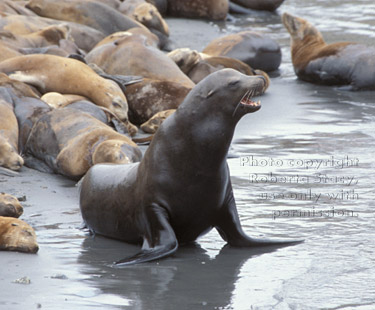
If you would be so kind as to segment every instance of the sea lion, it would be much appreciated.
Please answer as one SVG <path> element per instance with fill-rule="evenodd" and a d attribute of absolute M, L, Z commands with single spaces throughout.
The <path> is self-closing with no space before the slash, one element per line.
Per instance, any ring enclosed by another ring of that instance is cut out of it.
<path fill-rule="evenodd" d="M 18 138 L 19 134 L 17 120 L 14 114 L 12 105 L 4 100 L 0 98 L 0 166 L 14 170 L 18 170 L 22 167 L 24 162 L 23 158 L 19 155 L 18 150 Z"/>
<path fill-rule="evenodd" d="M 56 92 L 49 92 L 44 94 L 41 98 L 41 100 L 45 102 L 52 108 L 60 108 L 68 105 L 74 102 L 87 99 L 86 98 L 86 97 L 78 95 L 67 94 L 63 94 Z"/>
<path fill-rule="evenodd" d="M 45 172 L 61 174 L 75 180 L 81 178 L 91 166 L 95 164 L 104 162 L 111 163 L 131 163 L 139 161 L 141 157 L 141 152 L 135 143 L 134 143 L 126 136 L 117 132 L 88 113 L 67 106 L 59 109 L 54 109 L 42 115 L 36 122 L 32 128 L 25 146 L 25 161 L 27 166 Z"/>
<path fill-rule="evenodd" d="M 260 104 L 250 100 L 252 96 L 259 94 L 264 86 L 264 79 L 260 77 L 246 76 L 232 69 L 223 69 L 212 74 L 195 86 L 174 114 L 167 118 L 156 133 L 141 162 L 128 165 L 95 165 L 86 174 L 81 185 L 80 206 L 82 216 L 88 228 L 94 233 L 132 243 L 143 243 L 141 252 L 132 257 L 123 259 L 116 263 L 120 266 L 150 261 L 170 255 L 176 251 L 179 244 L 192 242 L 215 227 L 226 242 L 235 247 L 250 247 L 275 244 L 274 241 L 252 239 L 246 235 L 241 227 L 232 190 L 229 169 L 226 161 L 227 155 L 237 122 L 247 113 L 252 113 L 260 109 Z"/>
<path fill-rule="evenodd" d="M 29 137 L 31 130 L 40 117 L 53 109 L 43 101 L 38 98 L 23 97 L 21 98 L 15 98 L 13 102 L 14 108 L 14 112 L 17 119 L 19 130 L 19 140 L 18 144 L 20 153 L 24 153 L 26 143 Z"/>
<path fill-rule="evenodd" d="M 268 72 L 277 70 L 281 62 L 281 50 L 279 44 L 274 40 L 259 33 L 251 31 L 243 31 L 238 33 L 224 36 L 213 40 L 204 48 L 202 52 L 214 56 L 225 56 L 237 59 L 249 65 L 251 68 L 258 69 Z"/>
<path fill-rule="evenodd" d="M 168 53 L 168 57 L 170 57 L 191 80 L 195 83 L 199 82 L 208 75 L 219 70 L 226 68 L 231 68 L 247 75 L 261 75 L 266 78 L 266 83 L 264 91 L 269 87 L 270 81 L 268 74 L 261 70 L 255 70 L 240 60 L 223 56 L 211 56 L 204 53 L 200 53 L 195 50 L 192 50 L 188 48 L 180 48 Z"/>
<path fill-rule="evenodd" d="M 274 11 L 285 1 L 283 0 L 231 0 L 231 2 L 233 2 L 246 8 L 252 9 L 255 10 L 259 10 Z"/>
<path fill-rule="evenodd" d="M 100 31 L 105 35 L 109 35 L 114 32 L 123 31 L 135 27 L 144 27 L 143 25 L 132 19 L 122 14 L 116 10 L 106 5 L 96 1 L 62 0 L 58 1 L 50 0 L 31 0 L 27 3 L 26 7 L 40 16 L 46 17 L 54 19 L 79 23 L 91 27 Z"/>
<path fill-rule="evenodd" d="M 141 82 L 127 86 L 125 93 L 128 99 L 129 109 L 129 118 L 132 123 L 139 125 L 147 121 L 157 113 L 169 109 L 176 109 L 182 102 L 192 88 L 190 87 L 186 87 L 178 83 L 167 81 L 149 79 L 145 79 Z"/>
<path fill-rule="evenodd" d="M 7 217 L 0 216 L 0 250 L 14 251 L 30 253 L 34 253 L 38 252 L 39 248 L 36 238 L 36 235 L 34 230 L 30 225 L 23 221 L 15 218 Z"/>
<path fill-rule="evenodd" d="M 58 92 L 64 94 L 75 94 L 87 97 L 96 104 L 107 108 L 120 118 L 127 127 L 131 135 L 136 134 L 137 128 L 128 122 L 128 107 L 125 95 L 120 88 L 115 82 L 103 78 L 98 75 L 87 65 L 78 60 L 52 55 L 25 55 L 6 60 L 0 63 L 0 71 L 8 74 L 10 78 L 25 82 L 38 88 L 43 94 L 49 92 Z"/>
<path fill-rule="evenodd" d="M 292 61 L 295 73 L 300 79 L 308 82 L 329 85 L 347 85 L 346 89 L 350 90 L 369 89 L 375 89 L 375 48 L 353 42 L 340 42 L 331 44 L 327 44 L 318 30 L 307 21 L 303 19 L 284 12 L 282 19 L 285 26 L 291 36 L 291 47 Z"/>
<path fill-rule="evenodd" d="M 143 131 L 147 133 L 151 133 L 152 134 L 156 132 L 160 126 L 165 120 L 168 117 L 173 114 L 176 110 L 177 109 L 168 109 L 170 110 L 165 110 L 157 113 L 151 118 L 140 126 Z"/>
<path fill-rule="evenodd" d="M 133 34 L 103 45 L 98 46 L 88 53 L 85 58 L 88 63 L 94 63 L 104 70 L 106 73 L 114 75 L 116 74 L 142 76 L 145 78 L 178 83 L 185 87 L 191 88 L 195 85 L 178 67 L 168 56 L 158 49 L 147 44 L 147 40 L 142 36 Z"/>
<path fill-rule="evenodd" d="M 12 217 L 17 218 L 21 216 L 23 212 L 23 208 L 22 206 L 17 198 L 9 194 L 4 193 L 0 193 L 0 216 L 5 217 Z"/>
<path fill-rule="evenodd" d="M 120 4 L 119 11 L 128 16 L 134 19 L 145 26 L 152 31 L 152 30 L 156 30 L 166 36 L 169 36 L 169 29 L 168 25 L 162 17 L 159 12 L 157 8 L 153 5 L 143 0 L 128 0 Z"/>
<path fill-rule="evenodd" d="M 189 1 L 181 0 L 168 0 L 168 15 L 195 18 L 205 18 L 215 20 L 224 20 L 227 16 L 229 8 L 228 0 L 193 0 Z"/>
<path fill-rule="evenodd" d="M 131 28 L 130 30 L 124 31 L 114 33 L 109 36 L 106 37 L 95 45 L 94 49 L 95 48 L 99 46 L 104 45 L 108 43 L 114 42 L 123 38 L 125 38 L 134 35 L 144 37 L 146 40 L 146 44 L 152 46 L 160 48 L 159 44 L 159 40 L 157 36 L 146 29 L 140 28 Z"/>
<path fill-rule="evenodd" d="M 0 29 L 2 30 L 11 32 L 13 34 L 18 34 L 22 35 L 32 33 L 52 25 L 68 25 L 71 31 L 71 35 L 79 48 L 86 52 L 90 51 L 94 47 L 96 43 L 103 39 L 106 36 L 101 32 L 91 27 L 82 24 L 71 22 L 51 19 L 38 16 L 9 15 L 1 17 Z"/>

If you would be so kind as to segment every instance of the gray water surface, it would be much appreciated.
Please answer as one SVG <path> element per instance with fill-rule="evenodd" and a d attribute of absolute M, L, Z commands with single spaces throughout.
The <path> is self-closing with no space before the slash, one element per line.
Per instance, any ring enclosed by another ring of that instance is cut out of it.
<path fill-rule="evenodd" d="M 374 208 L 375 92 L 346 92 L 334 87 L 317 86 L 296 80 L 290 58 L 289 35 L 281 24 L 280 14 L 285 11 L 306 18 L 320 29 L 328 42 L 354 40 L 375 46 L 375 5 L 373 1 L 307 1 L 287 0 L 276 13 L 255 13 L 249 16 L 238 17 L 227 23 L 210 23 L 197 20 L 167 19 L 171 29 L 171 35 L 181 47 L 186 46 L 200 50 L 212 39 L 220 35 L 250 29 L 263 32 L 279 42 L 283 53 L 283 61 L 279 71 L 273 74 L 271 87 L 261 99 L 263 108 L 258 112 L 244 117 L 237 126 L 228 161 L 230 167 L 235 197 L 244 230 L 253 237 L 306 239 L 303 244 L 279 249 L 228 249 L 215 230 L 200 239 L 197 245 L 181 247 L 175 256 L 160 261 L 121 269 L 111 268 L 111 262 L 139 251 L 138 247 L 99 237 L 93 238 L 79 228 L 81 223 L 78 205 L 78 193 L 74 183 L 57 176 L 49 176 L 24 168 L 20 177 L 10 178 L 0 177 L 1 190 L 27 196 L 24 218 L 36 228 L 41 251 L 36 256 L 13 253 L 0 253 L 0 309 L 11 309 L 87 309 L 305 309 L 375 309 Z M 32 280 L 28 286 L 11 282 L 26 275 Z"/>

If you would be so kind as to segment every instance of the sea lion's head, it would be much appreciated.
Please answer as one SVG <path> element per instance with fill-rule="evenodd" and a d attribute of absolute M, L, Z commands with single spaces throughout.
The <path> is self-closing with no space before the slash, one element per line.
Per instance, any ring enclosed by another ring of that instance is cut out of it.
<path fill-rule="evenodd" d="M 23 212 L 23 208 L 17 198 L 11 195 L 3 193 L 0 193 L 0 216 L 13 217 L 14 217 L 18 218 Z"/>
<path fill-rule="evenodd" d="M 186 74 L 202 59 L 202 57 L 198 51 L 194 50 L 189 49 L 191 48 L 178 48 L 168 53 L 168 57 L 172 59 L 177 65 L 181 70 L 183 72 Z"/>
<path fill-rule="evenodd" d="M 304 19 L 294 16 L 288 13 L 284 13 L 282 17 L 282 21 L 284 25 L 290 34 L 292 41 L 297 42 L 302 41 L 308 37 L 312 37 L 316 38 L 323 39 L 321 34 L 320 33 L 314 26 Z"/>
<path fill-rule="evenodd" d="M 227 119 L 238 121 L 244 114 L 256 112 L 261 108 L 260 101 L 252 101 L 253 97 L 261 95 L 266 83 L 265 79 L 261 76 L 247 76 L 233 69 L 223 69 L 209 75 L 196 85 L 186 98 L 177 111 L 190 109 L 192 114 L 199 113 L 212 116 L 219 120 L 223 116 Z"/>
<path fill-rule="evenodd" d="M 107 140 L 102 142 L 96 147 L 92 157 L 93 164 L 104 163 L 109 163 L 124 164 L 136 162 L 141 159 L 141 153 L 137 146 L 132 146 L 122 140 L 113 139 Z"/>
<path fill-rule="evenodd" d="M 39 249 L 37 241 L 35 232 L 32 227 L 25 222 L 18 219 L 5 217 L 0 217 L 0 249 L 30 253 L 36 253 Z"/>
<path fill-rule="evenodd" d="M 18 170 L 23 166 L 24 162 L 23 158 L 19 155 L 9 142 L 2 137 L 0 137 L 0 166 L 11 169 L 12 170 Z"/>

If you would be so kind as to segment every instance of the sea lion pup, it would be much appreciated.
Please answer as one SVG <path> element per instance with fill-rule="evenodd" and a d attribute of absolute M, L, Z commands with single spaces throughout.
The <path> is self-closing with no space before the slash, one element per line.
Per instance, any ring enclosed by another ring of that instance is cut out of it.
<path fill-rule="evenodd" d="M 330 85 L 349 85 L 345 88 L 349 90 L 370 89 L 375 89 L 375 48 L 352 42 L 341 42 L 330 44 L 325 43 L 324 39 L 319 31 L 307 21 L 303 19 L 284 12 L 282 19 L 284 25 L 291 35 L 291 47 L 292 61 L 296 75 L 302 80 L 309 82 Z"/>
<path fill-rule="evenodd" d="M 193 0 L 189 1 L 183 0 L 168 0 L 168 15 L 195 18 L 205 18 L 215 20 L 224 20 L 228 14 L 229 6 L 228 0 Z"/>
<path fill-rule="evenodd" d="M 237 59 L 249 65 L 251 68 L 258 69 L 268 72 L 277 70 L 281 62 L 281 50 L 279 44 L 274 40 L 259 33 L 251 31 L 243 31 L 241 32 L 227 35 L 213 40 L 204 48 L 202 52 L 210 55 L 211 56 L 224 56 Z"/>
<path fill-rule="evenodd" d="M 144 27 L 143 25 L 132 19 L 122 14 L 116 10 L 106 5 L 99 2 L 93 1 L 67 0 L 61 0 L 57 1 L 53 0 L 31 0 L 27 3 L 26 7 L 40 16 L 46 17 L 54 19 L 75 22 L 89 26 L 102 32 L 103 34 L 108 35 L 115 32 L 122 31 L 135 27 Z"/>
<path fill-rule="evenodd" d="M 99 46 L 88 53 L 85 58 L 88 63 L 94 63 L 104 70 L 106 73 L 111 74 L 142 76 L 146 78 L 157 80 L 174 82 L 191 89 L 195 84 L 188 78 L 168 56 L 158 49 L 153 46 L 147 44 L 147 40 L 142 36 L 133 34 Z"/>
<path fill-rule="evenodd" d="M 17 218 L 21 216 L 23 212 L 23 208 L 18 199 L 15 197 L 9 194 L 4 193 L 0 193 L 0 216 L 7 217 L 12 217 Z"/>
<path fill-rule="evenodd" d="M 165 35 L 165 36 L 169 36 L 169 29 L 168 25 L 162 17 L 159 12 L 155 6 L 143 0 L 129 0 L 122 2 L 119 8 L 120 12 L 134 19 L 142 24 L 152 31 L 155 30 Z"/>
<path fill-rule="evenodd" d="M 13 170 L 19 170 L 23 166 L 24 162 L 23 158 L 19 155 L 18 148 L 18 138 L 19 134 L 17 120 L 14 114 L 12 105 L 4 100 L 0 98 L 0 167 L 4 167 Z"/>
<path fill-rule="evenodd" d="M 25 148 L 25 157 L 26 165 L 43 172 L 58 173 L 76 180 L 83 176 L 91 166 L 98 163 L 131 163 L 139 161 L 141 157 L 141 152 L 135 143 L 134 143 L 127 137 L 117 132 L 88 113 L 68 107 L 58 109 L 54 109 L 41 116 L 31 129 Z"/>
<path fill-rule="evenodd" d="M 242 6 L 249 9 L 258 10 L 274 11 L 285 1 L 283 0 L 231 0 L 231 2 L 233 2 Z"/>
<path fill-rule="evenodd" d="M 142 82 L 127 86 L 125 93 L 128 99 L 129 109 L 129 118 L 132 123 L 139 125 L 147 121 L 157 113 L 169 109 L 175 109 L 180 105 L 192 88 L 183 86 L 179 83 L 169 81 L 149 79 L 143 79 Z"/>
<path fill-rule="evenodd" d="M 15 218 L 7 217 L 0 216 L 0 250 L 13 251 L 23 252 L 28 253 L 37 253 L 39 249 L 34 229 L 24 221 Z"/>
<path fill-rule="evenodd" d="M 4 61 L 0 63 L 0 71 L 9 75 L 9 77 L 34 86 L 42 93 L 53 92 L 58 92 L 64 94 L 75 94 L 87 97 L 96 104 L 107 108 L 115 114 L 127 127 L 131 135 L 135 134 L 138 129 L 128 121 L 128 107 L 125 95 L 116 83 L 107 79 L 102 78 L 87 65 L 78 60 L 52 55 L 24 55 L 26 56 L 15 57 Z"/>
<path fill-rule="evenodd" d="M 251 97 L 260 93 L 264 86 L 264 79 L 260 77 L 246 76 L 232 69 L 223 69 L 212 74 L 195 86 L 174 114 L 167 118 L 156 133 L 141 162 L 128 165 L 95 165 L 86 174 L 81 185 L 80 204 L 82 216 L 88 227 L 92 232 L 131 243 L 143 243 L 141 252 L 132 257 L 119 260 L 116 265 L 121 266 L 155 260 L 170 255 L 176 251 L 179 244 L 192 242 L 213 228 L 217 229 L 224 240 L 232 246 L 241 247 L 249 247 L 291 243 L 252 239 L 242 230 L 237 212 L 226 158 L 237 122 L 247 113 L 252 113 L 260 109 L 260 104 L 252 101 Z"/>
<path fill-rule="evenodd" d="M 157 113 L 151 118 L 140 126 L 143 131 L 147 133 L 151 133 L 152 134 L 156 132 L 160 126 L 165 120 L 167 118 L 171 115 L 177 110 L 175 109 L 168 109 L 170 110 L 165 110 Z"/>
<path fill-rule="evenodd" d="M 239 60 L 233 58 L 222 56 L 211 56 L 204 53 L 200 53 L 195 50 L 192 50 L 188 48 L 178 48 L 167 54 L 194 83 L 198 83 L 209 74 L 225 68 L 231 68 L 247 75 L 261 75 L 266 78 L 266 83 L 264 91 L 269 87 L 270 81 L 268 74 L 261 70 L 253 70 L 250 66 Z"/>

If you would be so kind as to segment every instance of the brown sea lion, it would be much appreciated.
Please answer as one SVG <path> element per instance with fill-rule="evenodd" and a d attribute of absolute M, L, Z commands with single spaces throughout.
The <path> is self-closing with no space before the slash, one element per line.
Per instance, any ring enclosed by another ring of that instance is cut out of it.
<path fill-rule="evenodd" d="M 279 44 L 274 40 L 259 33 L 251 31 L 243 31 L 238 33 L 224 36 L 213 40 L 206 46 L 202 52 L 214 56 L 225 56 L 237 59 L 247 64 L 252 68 L 262 70 L 267 72 L 277 70 L 281 62 L 281 50 Z"/>
<path fill-rule="evenodd" d="M 22 167 L 24 162 L 23 158 L 19 155 L 18 148 L 18 141 L 19 131 L 18 127 L 17 120 L 14 114 L 12 105 L 4 100 L 0 98 L 0 166 L 14 170 L 18 170 Z"/>
<path fill-rule="evenodd" d="M 9 194 L 4 193 L 0 193 L 0 216 L 5 217 L 12 217 L 17 218 L 21 216 L 23 212 L 23 208 L 22 206 L 17 198 Z"/>
<path fill-rule="evenodd" d="M 307 21 L 303 19 L 284 12 L 283 17 L 283 22 L 291 37 L 291 47 L 292 61 L 296 75 L 301 79 L 309 82 L 330 85 L 347 85 L 346 89 L 350 90 L 367 89 L 375 89 L 375 48 L 353 42 L 342 42 L 327 44 L 318 30 Z"/>
<path fill-rule="evenodd" d="M 231 69 L 223 69 L 210 75 L 195 86 L 174 114 L 167 118 L 156 133 L 141 162 L 128 165 L 95 165 L 87 173 L 82 182 L 80 194 L 80 207 L 83 218 L 87 226 L 93 233 L 135 244 L 143 244 L 140 252 L 117 262 L 116 266 L 122 266 L 156 260 L 174 254 L 180 245 L 193 242 L 214 227 L 228 244 L 235 247 L 251 247 L 275 245 L 284 246 L 299 243 L 297 242 L 253 239 L 244 232 L 241 226 L 233 193 L 227 159 L 227 155 L 236 125 L 244 115 L 255 112 L 260 109 L 260 104 L 252 101 L 252 96 L 257 94 L 263 89 L 264 79 L 260 77 L 249 77 Z"/>
<path fill-rule="evenodd" d="M 219 70 L 226 68 L 231 68 L 247 75 L 262 75 L 266 80 L 265 88 L 264 91 L 269 87 L 270 81 L 268 74 L 261 70 L 254 70 L 242 61 L 233 58 L 222 56 L 211 56 L 204 53 L 200 53 L 195 50 L 192 50 L 188 48 L 180 48 L 168 53 L 168 57 L 170 57 L 191 80 L 195 83 L 199 82 L 208 75 Z"/>
<path fill-rule="evenodd" d="M 0 250 L 13 251 L 29 253 L 34 253 L 38 252 L 39 248 L 36 238 L 36 235 L 34 229 L 24 221 L 14 218 L 0 216 Z"/>
<path fill-rule="evenodd" d="M 283 0 L 230 0 L 233 2 L 246 8 L 252 9 L 255 10 L 259 10 L 274 11 L 285 1 Z"/>
<path fill-rule="evenodd" d="M 229 6 L 228 0 L 193 0 L 189 1 L 183 0 L 168 0 L 168 14 L 174 16 L 178 16 L 194 18 L 205 18 L 215 20 L 224 20 L 228 14 Z"/>
<path fill-rule="evenodd" d="M 129 117 L 132 123 L 139 125 L 147 121 L 158 112 L 170 109 L 176 109 L 182 102 L 192 88 L 183 86 L 178 83 L 167 81 L 145 79 L 141 82 L 127 86 L 125 92 L 128 99 L 129 109 L 130 110 Z"/>
<path fill-rule="evenodd" d="M 131 35 L 109 43 L 99 46 L 88 53 L 85 58 L 88 63 L 94 63 L 103 69 L 107 74 L 116 74 L 142 76 L 146 78 L 177 83 L 185 87 L 191 88 L 195 85 L 178 67 L 168 56 L 158 49 L 147 44 L 147 40 L 143 37 L 138 35 Z"/>
<path fill-rule="evenodd" d="M 141 157 L 141 152 L 135 143 L 134 143 L 126 136 L 117 132 L 88 113 L 68 107 L 58 109 L 54 109 L 41 116 L 32 128 L 25 147 L 25 157 L 26 165 L 32 168 L 45 172 L 62 174 L 72 179 L 78 179 L 83 176 L 91 166 L 98 163 L 130 163 L 139 161 Z"/>
<path fill-rule="evenodd" d="M 135 27 L 145 27 L 136 21 L 131 19 L 112 8 L 106 5 L 96 1 L 64 0 L 55 1 L 53 0 L 30 0 L 26 6 L 28 8 L 40 16 L 46 17 L 54 19 L 74 22 L 86 25 L 102 32 L 103 34 L 108 35 L 115 32 L 122 31 Z"/>
<path fill-rule="evenodd" d="M 141 128 L 144 132 L 154 134 L 160 126 L 165 120 L 167 118 L 171 115 L 177 110 L 175 109 L 168 109 L 170 110 L 165 110 L 157 113 L 151 118 L 140 126 Z"/>
<path fill-rule="evenodd" d="M 10 78 L 25 82 L 38 88 L 43 94 L 49 92 L 58 92 L 64 94 L 74 94 L 84 96 L 88 98 L 96 104 L 107 108 L 120 118 L 120 120 L 124 122 L 131 134 L 135 134 L 137 128 L 128 122 L 128 107 L 125 95 L 120 88 L 115 82 L 103 78 L 98 75 L 87 65 L 78 60 L 52 55 L 27 55 L 9 59 L 0 63 L 0 71 L 8 74 Z"/>

